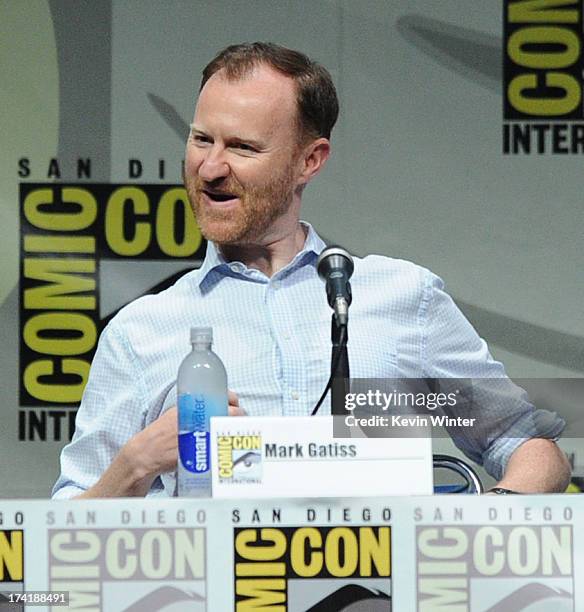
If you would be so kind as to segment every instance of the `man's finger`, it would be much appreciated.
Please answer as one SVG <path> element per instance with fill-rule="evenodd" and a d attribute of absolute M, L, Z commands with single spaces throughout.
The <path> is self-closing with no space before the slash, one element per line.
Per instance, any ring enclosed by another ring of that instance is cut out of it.
<path fill-rule="evenodd" d="M 228 408 L 228 412 L 229 416 L 246 416 L 246 414 L 245 410 L 238 406 L 229 404 Z"/>
<path fill-rule="evenodd" d="M 238 397 L 234 391 L 228 390 L 228 404 L 230 405 L 239 406 L 239 401 Z"/>

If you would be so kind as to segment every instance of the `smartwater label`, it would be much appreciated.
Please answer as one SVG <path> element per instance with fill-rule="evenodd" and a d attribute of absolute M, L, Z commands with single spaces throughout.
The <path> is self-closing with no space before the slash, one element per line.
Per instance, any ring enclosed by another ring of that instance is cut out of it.
<path fill-rule="evenodd" d="M 210 435 L 208 429 L 207 406 L 206 398 L 201 395 L 181 394 L 178 402 L 179 418 L 179 455 L 181 463 L 188 472 L 200 474 L 208 472 L 210 467 Z"/>
<path fill-rule="evenodd" d="M 179 448 L 180 460 L 184 468 L 188 471 L 194 473 L 204 473 L 209 471 L 210 463 L 209 459 L 210 455 L 210 436 L 209 432 L 201 431 L 196 432 L 179 433 Z"/>

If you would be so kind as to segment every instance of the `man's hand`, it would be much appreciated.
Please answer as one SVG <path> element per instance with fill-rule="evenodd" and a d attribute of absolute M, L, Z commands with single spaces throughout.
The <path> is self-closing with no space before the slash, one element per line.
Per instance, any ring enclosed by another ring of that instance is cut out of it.
<path fill-rule="evenodd" d="M 229 390 L 228 393 L 228 416 L 246 416 L 247 414 L 244 409 L 239 406 L 239 400 L 237 395 L 233 391 Z"/>
<path fill-rule="evenodd" d="M 95 485 L 79 496 L 79 498 L 108 497 L 143 496 L 147 493 L 154 479 L 162 473 L 176 470 L 178 455 L 178 430 L 177 409 L 174 405 L 147 427 L 133 436 L 122 448 L 110 466 Z M 233 416 L 245 416 L 245 411 L 239 405 L 239 399 L 233 391 L 228 391 L 228 415 Z"/>

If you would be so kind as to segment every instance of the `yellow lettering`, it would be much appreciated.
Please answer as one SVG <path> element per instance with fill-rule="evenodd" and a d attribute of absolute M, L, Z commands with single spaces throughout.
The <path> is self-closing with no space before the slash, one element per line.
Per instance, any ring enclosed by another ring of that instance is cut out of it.
<path fill-rule="evenodd" d="M 240 562 L 236 564 L 236 570 L 235 572 L 236 576 L 258 577 L 271 576 L 284 576 L 286 569 L 285 563 L 281 562 Z"/>
<path fill-rule="evenodd" d="M 287 544 L 285 534 L 276 529 L 268 528 L 260 529 L 260 537 L 262 542 L 271 542 L 271 544 L 258 546 L 259 545 L 251 546 L 249 545 L 258 542 L 257 534 L 257 530 L 253 529 L 244 530 L 238 533 L 235 542 L 235 547 L 239 555 L 243 558 L 252 561 L 270 561 L 278 559 L 285 553 Z"/>
<path fill-rule="evenodd" d="M 372 576 L 372 566 L 374 565 L 379 576 L 391 576 L 391 556 L 390 527 L 383 527 L 379 528 L 377 536 L 371 527 L 360 527 L 359 532 L 360 536 L 359 540 L 360 576 Z"/>
<path fill-rule="evenodd" d="M 46 284 L 24 290 L 24 309 L 92 310 L 96 308 L 96 296 L 76 296 L 70 295 L 75 293 L 94 292 L 96 286 L 95 279 L 76 275 L 75 273 L 95 273 L 95 261 L 87 259 L 50 259 L 40 258 L 36 259 L 24 258 L 24 275 L 27 279 L 44 281 Z"/>
<path fill-rule="evenodd" d="M 64 188 L 62 194 L 64 203 L 74 204 L 81 209 L 74 212 L 64 212 L 46 211 L 46 205 L 54 203 L 54 193 L 52 189 L 42 189 L 31 192 L 26 198 L 24 204 L 24 215 L 32 225 L 41 229 L 56 231 L 77 231 L 89 227 L 95 220 L 97 216 L 97 202 L 91 193 L 85 189 L 75 188 Z"/>
<path fill-rule="evenodd" d="M 313 577 L 321 572 L 323 564 L 323 552 L 315 552 L 315 549 L 322 549 L 322 536 L 320 531 L 315 528 L 299 528 L 293 535 L 291 541 L 291 548 L 290 555 L 292 568 L 297 575 L 304 577 Z M 309 549 L 309 559 L 306 563 L 306 549 L 308 543 Z"/>
<path fill-rule="evenodd" d="M 559 7 L 567 5 L 576 6 L 578 3 L 574 0 L 524 0 L 524 1 L 510 3 L 508 11 L 508 18 L 510 22 L 515 23 L 543 22 L 552 23 L 577 23 L 579 18 L 578 10 L 552 10 L 552 7 Z"/>
<path fill-rule="evenodd" d="M 238 579 L 236 582 L 236 595 L 250 598 L 243 601 L 239 601 L 236 606 L 236 612 L 253 611 L 286 612 L 286 606 L 276 604 L 285 604 L 286 600 L 285 590 L 287 582 L 283 579 Z"/>
<path fill-rule="evenodd" d="M 94 253 L 96 249 L 96 239 L 92 236 L 71 236 L 59 234 L 53 234 L 49 235 L 26 235 L 24 238 L 24 248 L 25 252 L 58 253 Z"/>
<path fill-rule="evenodd" d="M 580 56 L 580 40 L 574 32 L 565 28 L 553 27 L 525 27 L 514 32 L 509 39 L 507 47 L 509 56 L 516 64 L 530 68 L 539 69 L 553 69 L 562 68 L 572 65 Z M 565 49 L 560 52 L 544 52 L 540 50 L 531 52 L 525 50 L 525 45 L 562 45 Z"/>
<path fill-rule="evenodd" d="M 202 237 L 199 229 L 196 223 L 184 188 L 173 188 L 164 193 L 159 203 L 156 218 L 156 232 L 158 243 L 162 252 L 171 257 L 189 257 L 195 253 L 201 245 Z M 182 242 L 177 242 L 176 238 L 175 215 L 177 205 L 180 206 L 184 222 L 184 236 Z"/>
<path fill-rule="evenodd" d="M 358 547 L 356 535 L 351 529 L 343 527 L 338 527 L 332 529 L 328 534 L 325 546 L 325 562 L 329 573 L 336 577 L 346 577 L 354 574 L 358 563 Z M 341 544 L 344 551 L 344 555 L 343 565 L 341 565 Z"/>
<path fill-rule="evenodd" d="M 119 188 L 112 193 L 108 201 L 105 216 L 105 233 L 107 243 L 116 254 L 124 256 L 135 256 L 145 252 L 151 240 L 151 229 L 149 223 L 135 221 L 135 217 L 139 215 L 147 215 L 150 209 L 150 204 L 146 193 L 141 189 L 126 186 Z M 132 239 L 127 239 L 124 235 L 124 221 L 126 217 L 133 223 L 134 235 Z"/>
<path fill-rule="evenodd" d="M 77 355 L 85 353 L 92 349 L 95 345 L 97 337 L 97 330 L 94 322 L 89 316 L 79 313 L 72 312 L 66 313 L 48 312 L 33 316 L 26 322 L 23 332 L 23 337 L 28 347 L 35 352 L 51 355 Z M 57 331 L 76 332 L 77 337 L 68 338 L 42 337 L 41 333 L 48 331 Z"/>
<path fill-rule="evenodd" d="M 54 403 L 71 403 L 80 402 L 89 373 L 90 365 L 87 361 L 79 359 L 62 359 L 61 364 L 61 369 L 64 374 L 76 374 L 81 380 L 78 384 L 47 384 L 39 382 L 39 378 L 54 375 L 54 365 L 52 360 L 45 359 L 35 361 L 29 364 L 24 373 L 23 380 L 25 388 L 29 394 L 39 400 Z"/>
<path fill-rule="evenodd" d="M 524 96 L 524 92 L 536 89 L 537 83 L 536 75 L 530 74 L 521 75 L 514 78 L 508 86 L 508 99 L 512 106 L 519 111 L 529 115 L 540 116 L 556 116 L 570 113 L 580 104 L 581 96 L 581 87 L 577 80 L 571 75 L 559 73 L 546 73 L 545 78 L 546 87 L 555 87 L 563 90 L 566 94 L 560 98 L 537 98 Z"/>
<path fill-rule="evenodd" d="M 23 535 L 21 531 L 14 531 L 10 532 L 10 540 L 7 536 L 7 532 L 0 531 L 0 581 L 6 581 L 5 570 L 10 581 L 23 581 Z"/>

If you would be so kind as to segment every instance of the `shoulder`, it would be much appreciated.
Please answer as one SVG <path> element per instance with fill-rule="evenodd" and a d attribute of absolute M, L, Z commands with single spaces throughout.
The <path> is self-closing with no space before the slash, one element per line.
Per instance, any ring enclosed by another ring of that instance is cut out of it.
<path fill-rule="evenodd" d="M 388 288 L 392 287 L 400 290 L 400 293 L 416 294 L 421 297 L 431 292 L 432 288 L 443 288 L 443 281 L 435 274 L 426 268 L 410 261 L 373 254 L 362 258 L 354 257 L 355 266 L 354 277 L 356 282 L 366 285 L 377 285 Z"/>

